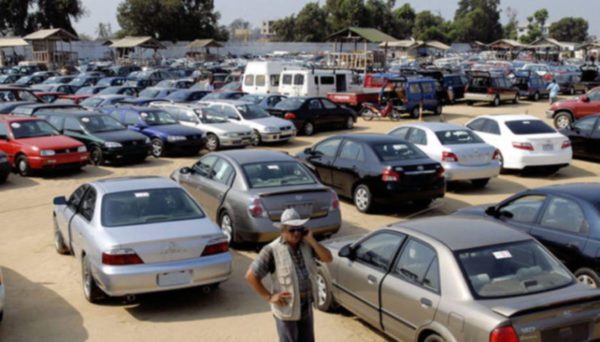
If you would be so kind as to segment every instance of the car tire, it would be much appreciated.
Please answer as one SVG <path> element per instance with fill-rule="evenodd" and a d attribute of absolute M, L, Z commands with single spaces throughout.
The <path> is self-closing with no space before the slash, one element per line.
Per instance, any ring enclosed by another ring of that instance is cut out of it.
<path fill-rule="evenodd" d="M 533 101 L 537 102 L 538 101 L 540 100 L 540 96 L 539 92 L 536 92 L 533 97 Z"/>
<path fill-rule="evenodd" d="M 373 200 L 371 192 L 368 186 L 364 184 L 359 184 L 355 189 L 353 195 L 353 199 L 355 206 L 359 211 L 363 213 L 367 213 L 371 212 L 373 204 Z"/>
<path fill-rule="evenodd" d="M 441 115 L 443 111 L 443 106 L 439 104 L 438 104 L 435 109 L 434 112 L 435 115 Z"/>
<path fill-rule="evenodd" d="M 468 106 L 472 106 L 474 104 L 473 101 L 468 101 L 466 102 Z"/>
<path fill-rule="evenodd" d="M 373 111 L 367 108 L 365 108 L 361 110 L 359 114 L 365 121 L 371 121 L 376 115 Z"/>
<path fill-rule="evenodd" d="M 251 137 L 253 147 L 254 146 L 259 146 L 261 143 L 261 139 L 260 134 L 257 130 L 253 130 Z"/>
<path fill-rule="evenodd" d="M 17 157 L 16 161 L 16 165 L 17 171 L 20 175 L 24 177 L 28 177 L 32 175 L 32 170 L 30 165 L 26 156 L 22 155 L 21 155 Z"/>
<path fill-rule="evenodd" d="M 315 127 L 313 122 L 311 121 L 306 121 L 303 126 L 302 131 L 303 135 L 307 136 L 311 136 L 313 135 L 315 131 Z"/>
<path fill-rule="evenodd" d="M 212 151 L 216 151 L 218 150 L 220 146 L 220 142 L 218 137 L 214 134 L 210 133 L 208 134 L 207 135 L 206 146 L 207 150 Z"/>
<path fill-rule="evenodd" d="M 518 93 L 516 94 L 515 95 L 515 96 L 512 101 L 513 104 L 518 104 L 519 102 L 519 97 Z"/>
<path fill-rule="evenodd" d="M 58 228 L 58 223 L 57 225 L 56 217 L 53 217 L 54 233 L 54 244 L 56 252 L 61 255 L 65 255 L 69 254 L 69 249 L 65 244 L 62 234 Z"/>
<path fill-rule="evenodd" d="M 98 146 L 92 146 L 90 150 L 90 155 L 89 159 L 91 164 L 95 166 L 100 166 L 103 162 L 103 154 L 101 148 Z"/>
<path fill-rule="evenodd" d="M 344 128 L 349 130 L 354 128 L 354 118 L 351 116 L 350 116 L 346 118 L 346 120 Z"/>
<path fill-rule="evenodd" d="M 429 335 L 423 339 L 423 342 L 445 342 L 445 340 L 440 336 L 434 333 Z"/>
<path fill-rule="evenodd" d="M 572 123 L 573 122 L 573 118 L 570 113 L 564 112 L 558 112 L 554 117 L 554 124 L 555 128 L 560 129 L 568 128 Z"/>
<path fill-rule="evenodd" d="M 499 97 L 500 96 L 496 96 L 493 101 L 492 104 L 495 107 L 497 107 L 501 105 L 501 101 Z"/>
<path fill-rule="evenodd" d="M 235 238 L 235 226 L 234 221 L 230 214 L 226 211 L 223 211 L 220 216 L 219 219 L 219 226 L 224 234 L 227 236 L 228 241 L 230 245 L 234 245 L 237 242 Z"/>
<path fill-rule="evenodd" d="M 319 310 L 325 312 L 330 312 L 334 310 L 337 306 L 333 297 L 331 282 L 326 273 L 321 267 L 318 270 L 317 275 L 315 280 L 317 289 L 317 300 L 316 305 Z"/>
<path fill-rule="evenodd" d="M 389 115 L 391 121 L 399 121 L 401 118 L 401 114 L 395 109 L 391 111 Z"/>
<path fill-rule="evenodd" d="M 415 106 L 411 111 L 411 118 L 415 119 L 419 118 L 420 112 L 420 110 L 418 106 Z"/>
<path fill-rule="evenodd" d="M 98 303 L 107 296 L 98 286 L 92 274 L 89 260 L 87 256 L 83 254 L 82 261 L 82 281 L 84 296 L 90 303 Z"/>
<path fill-rule="evenodd" d="M 600 278 L 596 272 L 588 268 L 581 268 L 574 273 L 575 276 L 579 282 L 590 286 L 594 288 L 598 288 L 600 285 Z"/>
<path fill-rule="evenodd" d="M 490 179 L 491 178 L 487 178 L 483 179 L 477 179 L 471 180 L 471 182 L 474 188 L 481 189 L 483 188 L 489 183 Z"/>
<path fill-rule="evenodd" d="M 151 141 L 151 153 L 153 157 L 158 158 L 164 156 L 164 144 L 162 140 L 158 138 L 153 138 Z"/>
<path fill-rule="evenodd" d="M 0 184 L 2 184 L 6 182 L 9 176 L 9 175 L 8 171 L 7 173 L 0 174 Z"/>

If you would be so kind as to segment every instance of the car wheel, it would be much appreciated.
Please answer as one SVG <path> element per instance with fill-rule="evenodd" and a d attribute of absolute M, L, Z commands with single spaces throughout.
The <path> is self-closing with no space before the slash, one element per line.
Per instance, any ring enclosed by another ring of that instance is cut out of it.
<path fill-rule="evenodd" d="M 557 129 L 562 129 L 567 128 L 571 125 L 573 120 L 571 115 L 569 113 L 561 112 L 557 114 L 556 114 L 554 118 L 554 124 Z"/>
<path fill-rule="evenodd" d="M 394 121 L 399 121 L 401 119 L 401 115 L 398 111 L 394 109 L 394 111 L 393 109 L 389 115 L 391 120 Z"/>
<path fill-rule="evenodd" d="M 6 182 L 9 176 L 9 175 L 8 171 L 7 173 L 0 174 L 0 184 L 2 184 Z"/>
<path fill-rule="evenodd" d="M 326 275 L 324 270 L 319 267 L 317 275 L 315 280 L 317 289 L 317 308 L 322 311 L 327 312 L 334 310 L 336 306 L 331 289 L 331 282 Z"/>
<path fill-rule="evenodd" d="M 164 144 L 161 139 L 157 138 L 153 138 L 151 142 L 151 153 L 153 157 L 158 158 L 163 156 L 164 154 Z"/>
<path fill-rule="evenodd" d="M 600 285 L 600 279 L 595 271 L 592 270 L 587 268 L 581 268 L 574 273 L 576 277 L 579 282 L 587 285 L 593 288 L 598 288 Z"/>
<path fill-rule="evenodd" d="M 260 145 L 261 141 L 260 133 L 256 130 L 253 130 L 251 137 L 252 143 L 253 146 L 257 146 Z"/>
<path fill-rule="evenodd" d="M 211 133 L 207 135 L 206 148 L 210 151 L 214 151 L 218 150 L 220 146 L 220 142 L 218 137 L 214 134 Z"/>
<path fill-rule="evenodd" d="M 441 115 L 443 110 L 443 106 L 438 104 L 435 109 L 434 113 L 437 115 Z"/>
<path fill-rule="evenodd" d="M 540 100 L 540 96 L 539 92 L 537 92 L 534 94 L 533 101 L 537 101 L 536 102 Z"/>
<path fill-rule="evenodd" d="M 432 334 L 430 335 L 429 335 L 422 341 L 427 342 L 444 342 L 445 340 L 440 336 L 436 334 Z"/>
<path fill-rule="evenodd" d="M 350 116 L 351 117 L 347 117 L 345 127 L 347 129 L 353 129 L 354 125 L 354 118 Z"/>
<path fill-rule="evenodd" d="M 420 110 L 418 106 L 414 107 L 411 111 L 411 118 L 415 119 L 419 118 Z"/>
<path fill-rule="evenodd" d="M 363 184 L 360 184 L 355 188 L 353 197 L 354 203 L 356 207 L 360 212 L 367 213 L 371 211 L 372 207 L 372 195 L 368 186 Z"/>
<path fill-rule="evenodd" d="M 227 240 L 230 245 L 235 243 L 234 234 L 235 229 L 234 228 L 234 223 L 232 218 L 227 212 L 223 212 L 221 215 L 219 222 L 220 222 L 220 227 L 222 231 L 226 236 Z"/>
<path fill-rule="evenodd" d="M 101 148 L 97 146 L 95 146 L 91 148 L 90 153 L 90 160 L 91 164 L 97 166 L 102 164 L 103 160 L 103 156 Z"/>
<path fill-rule="evenodd" d="M 519 96 L 517 92 L 515 95 L 515 96 L 512 101 L 513 104 L 518 104 L 519 102 Z"/>
<path fill-rule="evenodd" d="M 480 189 L 485 187 L 488 184 L 490 180 L 489 178 L 484 178 L 486 179 L 477 179 L 471 180 L 473 187 Z"/>
<path fill-rule="evenodd" d="M 28 177 L 32 175 L 32 170 L 28 161 L 27 157 L 23 155 L 21 155 L 17 157 L 16 164 L 17 170 L 20 175 L 24 177 Z"/>
<path fill-rule="evenodd" d="M 307 136 L 311 136 L 314 134 L 315 128 L 314 124 L 310 121 L 306 121 L 303 127 L 303 134 Z"/>
<path fill-rule="evenodd" d="M 474 104 L 473 101 L 467 101 L 467 105 L 470 106 L 472 106 Z"/>
<path fill-rule="evenodd" d="M 372 110 L 365 108 L 361 110 L 360 115 L 365 121 L 371 121 L 375 117 L 375 113 Z"/>
<path fill-rule="evenodd" d="M 57 224 L 56 217 L 53 217 L 54 233 L 54 241 L 55 249 L 58 254 L 64 255 L 69 254 L 69 248 L 65 245 L 64 240 L 62 234 L 59 229 Z"/>
<path fill-rule="evenodd" d="M 102 291 L 98 286 L 92 274 L 91 267 L 89 260 L 85 254 L 82 258 L 82 279 L 83 289 L 84 295 L 87 300 L 92 303 L 97 303 L 107 296 Z"/>
<path fill-rule="evenodd" d="M 492 104 L 495 108 L 496 107 L 500 106 L 501 102 L 499 97 L 497 96 L 496 96 L 493 101 Z"/>

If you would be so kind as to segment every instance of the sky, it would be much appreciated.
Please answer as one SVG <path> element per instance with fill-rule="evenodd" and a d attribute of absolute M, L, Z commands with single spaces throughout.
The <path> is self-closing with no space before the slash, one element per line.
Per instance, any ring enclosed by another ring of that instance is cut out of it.
<path fill-rule="evenodd" d="M 589 33 L 600 37 L 600 20 L 597 20 L 597 15 L 600 11 L 600 1 L 596 0 L 501 0 L 501 7 L 504 11 L 509 6 L 517 10 L 519 21 L 525 23 L 527 16 L 532 15 L 537 9 L 547 8 L 549 12 L 549 23 L 556 21 L 569 16 L 582 17 L 588 21 L 590 25 Z M 259 26 L 262 20 L 268 20 L 277 19 L 300 11 L 305 4 L 315 0 L 214 0 L 216 10 L 221 13 L 220 24 L 227 25 L 237 18 L 243 18 L 255 26 Z M 123 0 L 81 0 L 89 13 L 74 24 L 76 30 L 96 38 L 96 30 L 100 22 L 111 23 L 114 32 L 118 30 L 118 24 L 116 18 L 116 11 L 118 4 Z M 439 13 L 447 19 L 452 19 L 457 6 L 458 0 L 396 0 L 398 5 L 408 2 L 418 11 L 429 10 L 435 13 Z M 322 4 L 326 0 L 320 0 Z M 504 15 L 502 21 L 506 20 Z"/>

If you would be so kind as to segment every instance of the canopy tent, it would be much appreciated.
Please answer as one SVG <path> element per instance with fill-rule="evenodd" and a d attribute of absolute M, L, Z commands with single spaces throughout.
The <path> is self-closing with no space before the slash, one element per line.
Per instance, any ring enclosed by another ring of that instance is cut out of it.
<path fill-rule="evenodd" d="M 366 72 L 368 68 L 377 65 L 385 69 L 386 62 L 387 46 L 389 42 L 397 41 L 397 39 L 389 35 L 374 28 L 349 27 L 334 33 L 327 37 L 327 41 L 333 42 L 333 53 L 328 53 L 328 65 L 332 65 L 335 67 L 344 67 L 352 69 L 362 69 Z M 383 54 L 379 51 L 368 51 L 368 43 L 383 43 L 385 51 Z M 343 46 L 344 42 L 354 43 L 354 48 L 355 52 L 351 53 L 347 53 L 343 52 Z M 358 43 L 364 43 L 364 51 L 358 51 Z M 339 43 L 339 53 L 337 47 L 337 43 Z"/>
<path fill-rule="evenodd" d="M 46 64 L 50 69 L 75 63 L 77 61 L 78 57 L 77 53 L 72 51 L 71 43 L 74 41 L 79 41 L 79 38 L 75 35 L 61 28 L 57 28 L 53 29 L 43 29 L 25 36 L 23 39 L 32 43 L 32 53 L 34 61 Z M 64 49 L 64 43 L 68 43 L 69 47 L 68 51 Z"/>
<path fill-rule="evenodd" d="M 20 47 L 25 47 L 29 45 L 25 40 L 20 37 L 0 37 L 0 66 L 3 67 L 7 65 L 7 64 L 12 65 L 16 65 L 20 57 L 18 55 L 15 48 Z M 12 54 L 7 57 L 2 49 L 6 48 L 12 48 Z"/>
<path fill-rule="evenodd" d="M 119 64 L 130 64 L 134 63 L 143 64 L 148 61 L 142 57 L 143 52 L 139 50 L 148 49 L 154 50 L 153 58 L 156 65 L 159 58 L 157 50 L 166 48 L 160 41 L 150 36 L 140 36 L 136 37 L 132 36 L 127 36 L 122 39 L 114 41 L 108 46 L 116 50 L 117 62 Z M 136 49 L 139 49 L 138 52 L 136 55 Z"/>
<path fill-rule="evenodd" d="M 389 35 L 374 28 L 349 27 L 334 33 L 327 37 L 327 41 L 338 42 L 348 41 L 353 42 L 381 43 L 386 42 L 396 41 L 399 40 Z"/>
<path fill-rule="evenodd" d="M 223 44 L 213 39 L 196 39 L 186 46 L 189 50 L 186 55 L 190 58 L 197 60 L 208 60 L 215 59 L 217 58 L 210 53 L 210 48 L 217 48 L 217 56 L 218 54 L 218 49 L 224 47 Z"/>

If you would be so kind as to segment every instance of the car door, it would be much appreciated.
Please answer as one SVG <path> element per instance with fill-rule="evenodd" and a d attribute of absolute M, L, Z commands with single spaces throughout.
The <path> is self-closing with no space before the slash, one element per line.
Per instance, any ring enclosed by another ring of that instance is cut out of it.
<path fill-rule="evenodd" d="M 544 209 L 538 224 L 534 226 L 530 233 L 534 237 L 543 244 L 559 259 L 571 270 L 574 271 L 584 265 L 581 261 L 583 257 L 583 252 L 587 239 L 589 231 L 589 224 L 586 219 L 584 212 L 577 202 L 568 198 L 557 196 L 551 196 L 547 204 Z"/>
<path fill-rule="evenodd" d="M 422 99 L 425 109 L 431 110 L 435 109 L 438 103 L 437 97 L 437 93 L 435 87 L 435 82 L 423 82 L 420 84 L 422 91 Z"/>
<path fill-rule="evenodd" d="M 330 118 L 326 115 L 321 102 L 319 99 L 311 99 L 307 102 L 306 106 L 308 114 L 305 120 L 310 120 L 317 126 L 324 126 L 330 124 Z"/>
<path fill-rule="evenodd" d="M 218 210 L 225 199 L 235 176 L 235 171 L 232 165 L 224 159 L 218 158 L 211 171 L 209 176 L 202 179 L 200 183 L 202 187 L 200 191 L 204 192 L 206 200 L 204 207 L 210 217 L 216 222 L 217 220 L 217 214 Z"/>
<path fill-rule="evenodd" d="M 381 328 L 380 305 L 380 289 L 381 283 L 388 271 L 401 245 L 405 238 L 405 234 L 384 230 L 370 236 L 352 247 L 353 252 L 350 259 L 343 258 L 340 262 L 337 281 L 334 285 L 338 291 L 336 298 L 348 309 L 372 325 Z"/>
<path fill-rule="evenodd" d="M 86 183 L 77 188 L 69 197 L 65 206 L 62 207 L 56 214 L 56 222 L 62 234 L 63 238 L 67 245 L 71 248 L 72 234 L 71 228 L 70 224 L 78 209 L 85 194 L 89 187 Z"/>
<path fill-rule="evenodd" d="M 596 148 L 592 134 L 596 125 L 597 119 L 596 115 L 591 117 L 586 117 L 573 123 L 572 128 L 568 130 L 567 134 L 571 142 L 572 148 L 574 154 L 580 156 L 585 156 L 589 154 L 593 155 Z"/>
<path fill-rule="evenodd" d="M 353 186 L 357 181 L 361 179 L 361 175 L 364 174 L 365 164 L 365 151 L 362 143 L 349 140 L 344 140 L 339 155 L 334 162 L 334 166 L 332 173 L 333 186 L 339 194 L 352 198 Z"/>
<path fill-rule="evenodd" d="M 408 238 L 389 274 L 384 279 L 381 288 L 381 307 L 382 323 L 384 331 L 397 338 L 406 341 L 416 341 L 416 335 L 417 329 L 432 321 L 434 317 L 440 298 L 441 289 L 437 254 L 434 248 L 422 241 L 412 238 Z"/>
<path fill-rule="evenodd" d="M 194 198 L 202 207 L 206 209 L 208 205 L 209 199 L 207 192 L 205 191 L 206 185 L 210 176 L 212 168 L 218 159 L 218 157 L 214 155 L 209 155 L 204 157 L 203 157 L 191 167 L 191 172 L 187 173 L 180 173 L 179 178 L 179 182 Z"/>
<path fill-rule="evenodd" d="M 346 119 L 349 115 L 344 109 L 330 101 L 326 99 L 320 99 L 323 107 L 323 115 L 326 119 L 327 125 L 340 125 L 345 123 Z"/>
<path fill-rule="evenodd" d="M 541 194 L 529 194 L 512 198 L 499 205 L 496 211 L 499 213 L 498 219 L 514 227 L 527 233 L 535 226 L 540 214 L 546 200 L 546 196 Z"/>
<path fill-rule="evenodd" d="M 8 129 L 4 123 L 0 123 L 0 151 L 4 152 L 7 156 L 7 160 L 10 165 L 14 165 L 15 161 L 16 149 L 14 145 L 10 141 L 11 138 Z"/>
<path fill-rule="evenodd" d="M 97 195 L 96 191 L 93 187 L 89 187 L 80 203 L 77 211 L 70 221 L 69 228 L 71 235 L 71 250 L 77 257 L 81 257 L 81 252 L 86 249 L 89 240 L 91 236 L 90 228 L 95 209 Z"/>
<path fill-rule="evenodd" d="M 581 101 L 577 104 L 576 117 L 580 117 L 593 114 L 600 113 L 600 90 L 592 90 L 586 94 L 589 101 L 585 102 Z"/>
<path fill-rule="evenodd" d="M 409 127 L 400 127 L 395 129 L 389 133 L 390 135 L 398 137 L 402 139 L 406 140 L 410 133 L 411 128 Z"/>
<path fill-rule="evenodd" d="M 315 167 L 318 176 L 323 183 L 330 186 L 334 186 L 333 179 L 333 163 L 337 155 L 342 139 L 340 138 L 332 138 L 319 143 L 313 147 L 312 154 L 307 156 L 308 160 L 307 161 Z"/>

